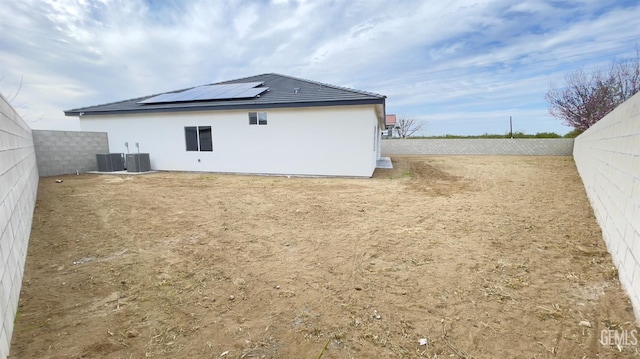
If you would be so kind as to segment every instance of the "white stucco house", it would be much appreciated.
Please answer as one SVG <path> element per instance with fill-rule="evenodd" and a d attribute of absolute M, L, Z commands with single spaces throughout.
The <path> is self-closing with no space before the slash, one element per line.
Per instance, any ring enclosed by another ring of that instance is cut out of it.
<path fill-rule="evenodd" d="M 152 170 L 195 171 L 264 174 L 347 176 L 371 177 L 380 158 L 381 131 L 385 128 L 385 102 L 386 96 L 277 74 L 260 75 L 117 102 L 65 111 L 66 116 L 78 116 L 82 131 L 108 132 L 110 153 L 149 153 Z"/>

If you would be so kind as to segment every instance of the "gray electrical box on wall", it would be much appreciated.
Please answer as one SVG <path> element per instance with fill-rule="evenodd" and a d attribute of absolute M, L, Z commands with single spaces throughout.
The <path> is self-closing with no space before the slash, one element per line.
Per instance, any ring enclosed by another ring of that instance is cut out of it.
<path fill-rule="evenodd" d="M 96 158 L 98 167 L 98 171 L 103 172 L 107 172 L 122 171 L 124 170 L 123 155 L 122 153 L 108 153 L 106 154 L 96 154 Z"/>
<path fill-rule="evenodd" d="M 127 154 L 126 163 L 127 161 L 127 172 L 146 172 L 150 171 L 150 159 L 148 153 L 135 153 L 131 154 Z"/>

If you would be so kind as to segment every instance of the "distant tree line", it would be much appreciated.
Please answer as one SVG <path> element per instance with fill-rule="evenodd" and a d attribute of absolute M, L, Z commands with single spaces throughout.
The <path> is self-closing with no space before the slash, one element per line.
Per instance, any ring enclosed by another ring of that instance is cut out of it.
<path fill-rule="evenodd" d="M 449 134 L 440 136 L 419 136 L 409 137 L 412 139 L 498 139 L 511 138 L 511 135 L 509 133 L 503 134 L 490 134 L 486 133 L 481 135 L 453 135 Z M 519 138 L 517 139 L 528 138 L 574 138 L 578 136 L 580 132 L 575 130 L 568 133 L 563 136 L 558 134 L 554 132 L 539 132 L 535 134 L 528 134 L 521 132 L 513 132 L 513 138 Z"/>

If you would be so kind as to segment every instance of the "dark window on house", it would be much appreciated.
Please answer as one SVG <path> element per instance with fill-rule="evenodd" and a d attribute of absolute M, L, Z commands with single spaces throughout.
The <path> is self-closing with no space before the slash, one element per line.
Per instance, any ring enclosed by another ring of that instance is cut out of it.
<path fill-rule="evenodd" d="M 267 113 L 265 112 L 258 112 L 258 124 L 261 125 L 267 125 Z"/>
<path fill-rule="evenodd" d="M 197 127 L 185 127 L 186 151 L 198 151 Z"/>
<path fill-rule="evenodd" d="M 190 127 L 185 127 L 186 151 L 213 151 L 212 135 L 211 126 L 203 126 L 197 127 L 194 126 Z"/>
<path fill-rule="evenodd" d="M 200 151 L 213 151 L 212 136 L 211 126 L 206 126 L 204 127 L 198 127 L 199 137 Z"/>
<path fill-rule="evenodd" d="M 249 112 L 249 124 L 252 125 L 267 125 L 267 113 L 265 112 Z"/>

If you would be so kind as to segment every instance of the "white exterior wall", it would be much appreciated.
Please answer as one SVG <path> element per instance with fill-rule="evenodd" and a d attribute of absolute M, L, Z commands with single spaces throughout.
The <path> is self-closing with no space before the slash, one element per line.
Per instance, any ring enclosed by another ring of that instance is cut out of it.
<path fill-rule="evenodd" d="M 20 292 L 36 197 L 39 177 L 37 168 L 35 151 L 31 130 L 4 98 L 0 94 L 0 359 L 6 358 L 9 353 L 9 349 Z"/>
<path fill-rule="evenodd" d="M 375 168 L 376 160 L 379 156 L 380 138 L 375 107 L 371 106 L 356 106 L 218 111 L 96 116 L 81 116 L 80 123 L 83 131 L 108 132 L 109 151 L 126 153 L 125 141 L 129 143 L 129 152 L 138 152 L 135 143 L 140 145 L 139 153 L 150 153 L 151 169 L 159 170 L 202 171 L 215 172 L 344 176 L 371 176 Z M 186 152 L 184 126 L 212 126 L 213 152 Z M 267 112 L 268 125 L 249 125 L 248 111 Z"/>
<path fill-rule="evenodd" d="M 618 270 L 620 281 L 627 290 L 634 308 L 636 319 L 640 322 L 640 92 L 613 111 L 575 139 L 574 148 L 574 159 L 609 251 Z"/>

